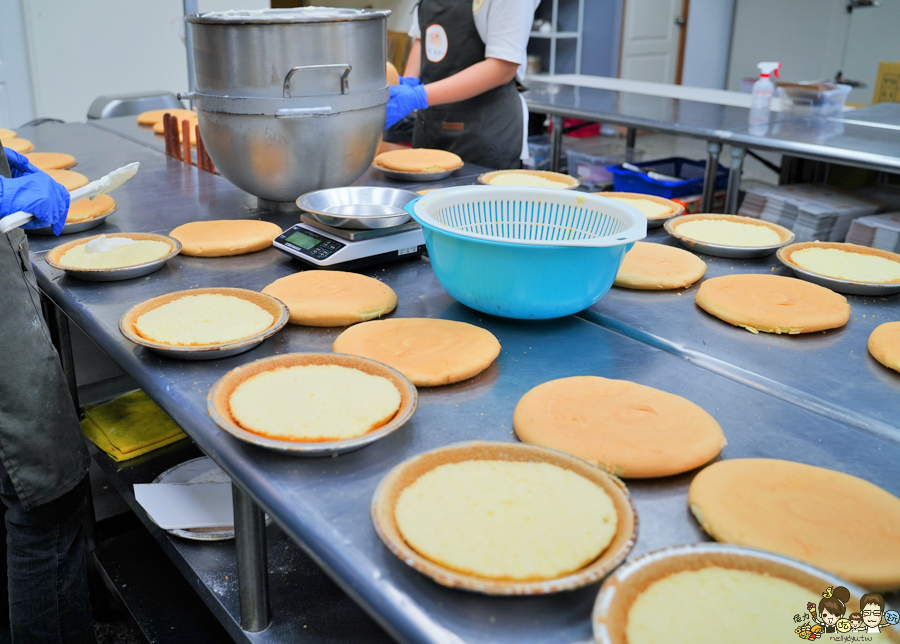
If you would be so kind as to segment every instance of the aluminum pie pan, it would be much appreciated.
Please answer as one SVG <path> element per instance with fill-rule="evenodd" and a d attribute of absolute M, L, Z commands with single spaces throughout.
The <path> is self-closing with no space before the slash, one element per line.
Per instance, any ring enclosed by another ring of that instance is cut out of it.
<path fill-rule="evenodd" d="M 425 182 L 441 180 L 447 178 L 463 166 L 451 169 L 444 170 L 437 172 L 408 172 L 389 169 L 377 164 L 373 161 L 372 167 L 382 172 L 386 178 L 400 181 L 411 182 Z"/>
<path fill-rule="evenodd" d="M 786 267 L 790 269 L 800 278 L 829 289 L 839 293 L 864 296 L 885 296 L 900 293 L 900 282 L 861 282 L 828 276 L 805 269 L 791 262 L 789 258 L 789 253 L 799 246 L 814 247 L 812 242 L 811 243 L 794 244 L 779 249 L 776 255 L 777 259 Z M 829 244 L 827 246 L 846 246 L 846 244 Z"/>
<path fill-rule="evenodd" d="M 485 185 L 496 185 L 489 182 L 492 178 L 505 174 L 524 175 L 535 176 L 566 184 L 562 187 L 558 188 L 551 188 L 544 186 L 518 186 L 506 184 L 499 187 L 539 187 L 551 189 L 572 190 L 580 186 L 581 182 L 577 178 L 558 172 L 542 170 L 514 169 L 508 169 L 506 170 L 494 170 L 480 174 L 477 178 L 478 183 Z"/>
<path fill-rule="evenodd" d="M 371 517 L 376 533 L 388 549 L 407 565 L 444 586 L 487 595 L 506 596 L 542 595 L 573 590 L 599 581 L 623 562 L 637 540 L 638 516 L 626 486 L 617 478 L 600 469 L 567 454 L 546 448 L 517 442 L 496 442 L 468 441 L 449 445 L 417 455 L 395 466 L 380 482 L 374 493 L 371 505 Z M 594 561 L 578 570 L 554 579 L 533 581 L 497 580 L 460 572 L 432 561 L 411 548 L 402 537 L 396 524 L 394 510 L 399 494 L 423 474 L 443 464 L 483 459 L 549 463 L 576 473 L 600 486 L 612 500 L 618 516 L 617 530 L 612 541 Z"/>
<path fill-rule="evenodd" d="M 60 264 L 58 260 L 70 249 L 99 237 L 99 235 L 80 239 L 62 244 L 54 248 L 46 254 L 45 259 L 48 265 L 58 270 L 62 270 L 70 277 L 88 281 L 104 282 L 125 280 L 148 275 L 162 268 L 166 262 L 180 253 L 181 244 L 178 240 L 162 235 L 146 233 L 111 233 L 108 237 L 123 237 L 133 239 L 137 241 L 142 240 L 161 241 L 169 244 L 171 249 L 169 253 L 155 260 L 138 265 L 119 268 L 99 269 L 90 269 L 76 268 Z"/>
<path fill-rule="evenodd" d="M 635 598 L 650 584 L 672 573 L 717 565 L 728 568 L 772 574 L 810 589 L 810 601 L 817 602 L 827 587 L 841 585 L 849 589 L 852 597 L 860 597 L 867 592 L 858 586 L 839 579 L 830 573 L 784 556 L 734 545 L 711 543 L 698 543 L 667 547 L 644 555 L 624 564 L 605 580 L 595 601 L 591 617 L 594 642 L 598 644 L 624 644 L 628 612 Z M 786 615 L 787 624 L 791 624 L 790 615 Z"/>
<path fill-rule="evenodd" d="M 192 289 L 175 292 L 149 299 L 134 306 L 121 317 L 119 323 L 120 332 L 130 341 L 167 357 L 193 361 L 211 360 L 234 356 L 253 349 L 285 326 L 289 317 L 288 307 L 277 299 L 265 294 L 245 289 L 214 287 Z M 218 294 L 235 296 L 249 301 L 268 311 L 275 319 L 274 323 L 265 330 L 250 337 L 216 345 L 182 346 L 167 345 L 149 340 L 139 335 L 133 325 L 140 315 L 181 297 L 202 294 Z"/>
<path fill-rule="evenodd" d="M 219 427 L 239 440 L 268 449 L 299 457 L 329 457 L 358 450 L 397 431 L 410 419 L 416 410 L 418 402 L 418 393 L 414 384 L 401 373 L 386 365 L 363 357 L 332 353 L 294 353 L 274 356 L 253 361 L 230 371 L 217 381 L 210 390 L 207 399 L 208 413 Z M 267 437 L 242 428 L 232 416 L 228 402 L 233 390 L 248 378 L 271 369 L 295 366 L 324 364 L 335 365 L 353 368 L 388 379 L 396 386 L 401 396 L 400 406 L 394 417 L 386 424 L 361 436 L 347 440 L 314 442 L 285 441 Z"/>
<path fill-rule="evenodd" d="M 96 217 L 71 223 L 66 223 L 61 231 L 60 235 L 82 232 L 98 227 L 109 217 L 117 212 L 118 208 L 118 203 L 109 211 Z M 52 227 L 45 227 L 41 228 L 28 230 L 25 232 L 40 235 L 53 236 Z"/>
<path fill-rule="evenodd" d="M 201 483 L 232 483 L 231 478 L 212 460 L 207 455 L 183 462 L 168 469 L 153 480 L 152 484 L 172 484 L 189 485 Z M 221 541 L 233 539 L 235 535 L 233 528 L 224 528 L 171 529 L 165 531 L 172 535 L 191 540 L 200 541 Z M 266 514 L 265 519 L 267 525 L 271 524 L 272 518 Z M 149 520 L 156 524 L 152 516 L 148 515 Z"/>
<path fill-rule="evenodd" d="M 664 223 L 664 227 L 668 234 L 678 240 L 681 245 L 690 250 L 708 255 L 726 258 L 743 259 L 760 258 L 775 254 L 777 250 L 794 242 L 795 236 L 793 232 L 780 226 L 766 222 L 762 224 L 778 232 L 782 237 L 782 241 L 775 245 L 758 247 L 732 246 L 702 242 L 678 233 L 676 223 L 679 225 L 689 220 L 702 219 L 714 219 L 731 221 L 740 220 L 739 224 L 748 219 L 754 222 L 761 223 L 752 218 L 729 215 L 703 215 L 684 215 L 670 219 Z"/>
<path fill-rule="evenodd" d="M 388 228 L 406 223 L 412 217 L 404 209 L 405 205 L 418 197 L 415 193 L 397 188 L 358 186 L 350 186 L 312 191 L 297 198 L 296 203 L 299 208 L 308 213 L 319 222 L 333 227 L 363 230 Z M 394 211 L 389 214 L 380 214 L 378 209 Z M 334 212 L 342 208 L 348 209 L 347 213 Z"/>

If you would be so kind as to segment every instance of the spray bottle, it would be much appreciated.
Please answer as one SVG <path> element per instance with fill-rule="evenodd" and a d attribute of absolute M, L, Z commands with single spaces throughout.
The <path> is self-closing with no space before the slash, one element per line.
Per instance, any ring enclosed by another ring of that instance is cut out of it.
<path fill-rule="evenodd" d="M 761 62 L 757 66 L 760 71 L 760 77 L 754 84 L 752 90 L 752 97 L 749 120 L 751 125 L 763 125 L 768 124 L 769 118 L 771 100 L 773 96 L 775 85 L 771 79 L 771 75 L 774 73 L 777 79 L 779 69 L 781 64 L 777 62 Z"/>

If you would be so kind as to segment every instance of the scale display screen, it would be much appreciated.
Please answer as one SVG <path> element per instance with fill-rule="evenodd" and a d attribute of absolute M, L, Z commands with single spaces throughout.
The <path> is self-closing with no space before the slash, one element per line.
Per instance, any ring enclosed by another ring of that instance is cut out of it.
<path fill-rule="evenodd" d="M 320 243 L 322 241 L 300 231 L 296 231 L 287 237 L 285 241 L 307 250 L 311 249 Z"/>

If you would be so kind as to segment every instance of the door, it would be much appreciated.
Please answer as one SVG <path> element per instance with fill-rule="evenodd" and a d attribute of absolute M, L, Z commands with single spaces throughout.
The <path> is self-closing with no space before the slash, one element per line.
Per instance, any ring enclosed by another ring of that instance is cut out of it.
<path fill-rule="evenodd" d="M 24 37 L 25 29 L 20 0 L 1 0 L 0 5 L 0 128 L 14 128 L 33 119 L 34 113 L 26 42 Z"/>
<path fill-rule="evenodd" d="M 684 10 L 688 4 L 683 0 L 625 0 L 620 61 L 620 78 L 634 80 L 668 83 L 677 83 L 680 79 L 680 60 L 683 47 L 683 33 L 687 18 Z"/>

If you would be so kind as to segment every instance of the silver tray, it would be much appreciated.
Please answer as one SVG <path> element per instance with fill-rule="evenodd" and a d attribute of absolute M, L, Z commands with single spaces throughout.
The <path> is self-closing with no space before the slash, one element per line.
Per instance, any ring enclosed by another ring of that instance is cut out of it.
<path fill-rule="evenodd" d="M 850 590 L 851 596 L 860 597 L 867 592 L 858 586 L 839 579 L 834 575 L 820 570 L 807 564 L 779 555 L 743 547 L 725 544 L 711 543 L 700 543 L 668 547 L 644 555 L 624 564 L 604 581 L 594 604 L 591 621 L 594 640 L 595 644 L 622 644 L 621 640 L 612 638 L 605 623 L 620 620 L 622 616 L 615 613 L 612 603 L 617 592 L 629 592 L 632 580 L 649 567 L 660 565 L 671 565 L 671 560 L 681 557 L 693 557 L 699 555 L 726 555 L 747 557 L 802 573 L 822 580 L 822 591 L 827 587 L 841 585 Z M 815 601 L 818 595 L 810 590 L 810 600 Z M 792 623 L 787 615 L 788 623 Z"/>
<path fill-rule="evenodd" d="M 308 213 L 316 220 L 323 224 L 337 228 L 360 229 L 380 229 L 398 226 L 408 221 L 411 215 L 403 209 L 406 204 L 417 198 L 416 194 L 402 189 L 364 186 L 352 186 L 319 190 L 307 193 L 297 198 L 296 203 L 299 208 Z"/>
<path fill-rule="evenodd" d="M 109 217 L 117 212 L 118 208 L 118 204 L 110 211 L 102 215 L 87 220 L 65 224 L 60 234 L 61 235 L 82 232 L 98 227 Z M 36 229 L 26 230 L 27 233 L 31 233 L 39 235 L 53 236 L 52 227 L 45 227 Z"/>
<path fill-rule="evenodd" d="M 413 182 L 425 182 L 442 180 L 448 177 L 462 167 L 430 173 L 424 172 L 407 172 L 388 169 L 381 166 L 373 162 L 372 167 L 382 172 L 386 178 L 400 181 Z"/>
<path fill-rule="evenodd" d="M 81 269 L 65 266 L 52 261 L 45 255 L 45 261 L 53 268 L 64 271 L 68 276 L 86 281 L 105 282 L 126 280 L 150 274 L 162 268 L 165 263 L 180 253 L 182 247 L 180 242 L 176 239 L 161 235 L 156 236 L 164 238 L 176 246 L 165 256 L 144 264 L 120 268 L 102 269 Z"/>
<path fill-rule="evenodd" d="M 184 360 L 197 361 L 220 359 L 234 356 L 251 350 L 283 328 L 287 324 L 289 316 L 289 308 L 275 298 L 270 298 L 281 305 L 281 314 L 269 328 L 253 336 L 218 345 L 194 346 L 175 346 L 165 345 L 148 340 L 130 332 L 123 323 L 134 307 L 125 313 L 120 320 L 119 325 L 120 332 L 130 341 L 167 357 Z M 195 289 L 200 292 L 204 289 Z"/>
<path fill-rule="evenodd" d="M 712 256 L 740 259 L 760 258 L 774 254 L 781 248 L 794 242 L 795 236 L 792 232 L 789 238 L 776 245 L 760 247 L 745 247 L 721 245 L 698 241 L 678 234 L 671 223 L 674 218 L 665 221 L 664 226 L 669 235 L 678 240 L 681 245 L 690 250 Z"/>
<path fill-rule="evenodd" d="M 152 483 L 157 484 L 176 484 L 189 485 L 203 483 L 231 483 L 231 479 L 211 458 L 203 456 L 181 463 L 167 470 L 154 479 Z M 233 528 L 206 528 L 165 530 L 170 534 L 187 539 L 201 541 L 222 541 L 234 538 L 234 532 Z M 271 524 L 272 518 L 266 515 L 266 525 Z M 152 517 L 148 516 L 152 522 Z"/>
<path fill-rule="evenodd" d="M 356 438 L 340 441 L 309 443 L 276 440 L 250 432 L 228 421 L 219 414 L 214 405 L 216 393 L 227 374 L 218 380 L 208 392 L 208 412 L 218 426 L 231 435 L 245 442 L 268 449 L 299 457 L 328 457 L 350 452 L 360 449 L 395 432 L 411 418 L 417 408 L 418 394 L 416 387 L 404 376 L 395 370 L 380 363 L 375 363 L 394 372 L 407 384 L 409 393 L 412 398 L 412 403 L 405 413 L 394 417 L 390 422 L 376 430 Z M 370 362 L 376 362 L 365 358 L 353 356 L 354 359 Z M 260 360 L 270 360 L 273 358 L 264 358 Z M 341 356 L 342 354 L 330 354 Z"/>
<path fill-rule="evenodd" d="M 792 270 L 798 277 L 839 293 L 864 296 L 884 296 L 900 293 L 900 283 L 896 282 L 889 283 L 861 282 L 827 276 L 809 271 L 792 263 L 783 256 L 782 249 L 779 249 L 776 256 L 779 261 L 786 267 Z"/>

